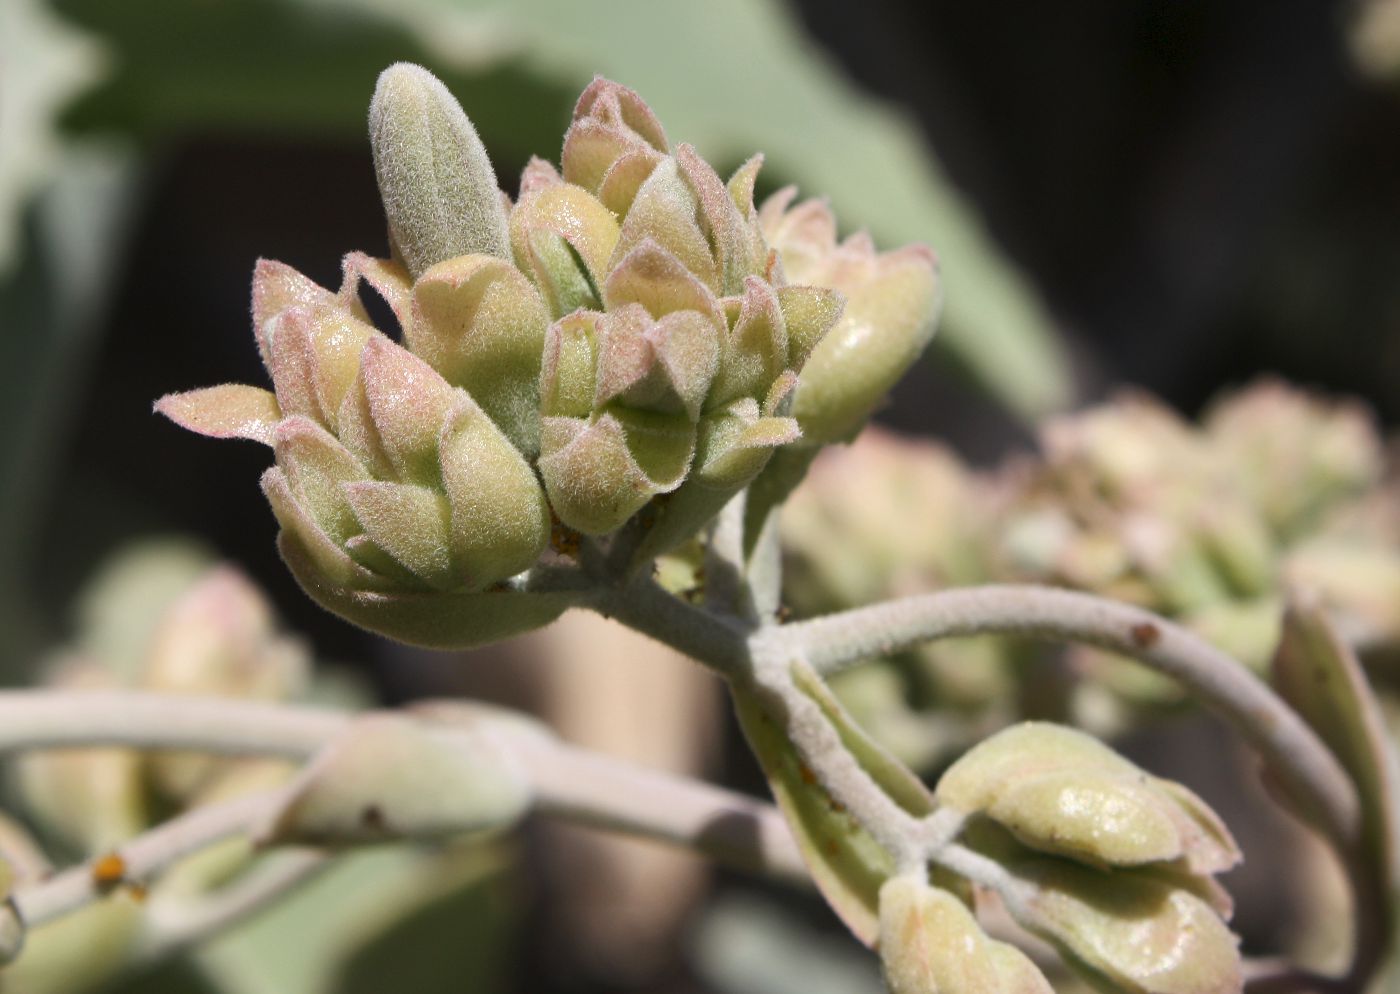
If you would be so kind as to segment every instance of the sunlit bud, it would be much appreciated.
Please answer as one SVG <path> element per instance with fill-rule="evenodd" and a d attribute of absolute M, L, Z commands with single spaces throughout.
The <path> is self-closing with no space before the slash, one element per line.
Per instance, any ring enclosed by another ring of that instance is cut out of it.
<path fill-rule="evenodd" d="M 1131 871 L 1108 874 L 1062 860 L 1031 858 L 1009 865 L 1018 878 L 1035 889 L 1025 906 L 1011 906 L 1020 924 L 1060 948 L 1068 963 L 1104 989 L 1129 994 L 1239 994 L 1244 984 L 1237 940 L 1208 901 L 1171 881 L 1148 873 Z"/>
<path fill-rule="evenodd" d="M 563 178 L 595 194 L 611 210 L 620 215 L 628 211 L 639 188 L 668 151 L 669 145 L 660 123 L 650 109 L 634 91 L 599 77 L 581 95 L 574 112 L 574 120 L 565 137 L 562 159 Z"/>
<path fill-rule="evenodd" d="M 542 300 L 527 278 L 509 263 L 479 254 L 449 260 L 426 271 L 413 288 L 412 321 L 405 330 L 405 344 L 452 385 L 464 388 L 527 457 L 538 451 L 538 390 L 541 356 L 549 315 Z"/>
<path fill-rule="evenodd" d="M 970 911 L 956 896 L 913 876 L 895 876 L 886 881 L 879 891 L 879 948 L 885 980 L 892 994 L 1054 994 L 1047 980 L 1025 955 L 1010 945 L 992 940 L 981 929 Z"/>
<path fill-rule="evenodd" d="M 970 814 L 982 814 L 1005 827 L 1025 846 L 1100 867 L 1178 862 L 1193 874 L 1208 875 L 1223 872 L 1239 862 L 1239 851 L 1225 826 L 1199 798 L 1182 786 L 1149 776 L 1089 735 L 1061 726 L 1042 723 L 1023 723 L 996 734 L 968 752 L 943 775 L 935 794 L 943 804 Z"/>
<path fill-rule="evenodd" d="M 913 247 L 876 257 L 872 274 L 862 282 L 843 281 L 834 285 L 847 297 L 844 312 L 829 333 L 813 348 L 802 370 L 792 409 L 808 445 L 847 440 L 856 433 L 892 387 L 922 353 L 932 336 L 941 302 L 941 286 L 934 257 L 927 249 Z"/>
<path fill-rule="evenodd" d="M 511 239 L 516 264 L 523 272 L 530 273 L 549 303 L 552 314 L 557 318 L 582 307 L 599 308 L 598 294 L 620 235 L 614 214 L 583 188 L 559 183 L 546 185 L 522 195 L 510 216 Z"/>
<path fill-rule="evenodd" d="M 379 187 L 388 220 L 391 244 L 414 278 L 441 261 L 470 254 L 486 254 L 508 261 L 510 254 L 506 217 L 493 169 L 477 133 L 458 102 L 437 78 L 419 66 L 400 62 L 381 73 L 370 107 L 370 135 Z"/>

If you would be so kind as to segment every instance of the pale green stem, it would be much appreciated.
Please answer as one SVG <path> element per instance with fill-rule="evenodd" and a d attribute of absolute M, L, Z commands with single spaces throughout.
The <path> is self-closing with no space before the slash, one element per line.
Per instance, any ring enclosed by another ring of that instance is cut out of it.
<path fill-rule="evenodd" d="M 721 789 L 588 752 L 553 739 L 508 717 L 488 721 L 490 734 L 526 775 L 542 813 L 681 846 L 741 868 L 791 878 L 805 878 L 802 861 L 785 823 L 773 807 Z M 353 722 L 353 715 L 332 711 L 234 700 L 132 692 L 0 691 L 0 752 L 47 748 L 98 746 L 190 750 L 237 756 L 264 755 L 307 760 Z M 144 881 L 178 858 L 259 824 L 282 794 L 272 791 L 194 810 L 154 828 L 119 849 L 127 880 Z M 35 925 L 93 901 L 102 891 L 86 864 L 20 888 L 14 898 L 27 924 Z M 443 720 L 423 719 L 441 728 Z"/>
<path fill-rule="evenodd" d="M 231 801 L 195 809 L 161 824 L 120 847 L 116 853 L 122 863 L 122 881 L 144 883 L 173 862 L 225 839 L 245 833 L 279 801 L 281 792 L 273 790 L 243 796 Z M 106 894 L 111 887 L 98 879 L 92 863 L 85 863 L 63 871 L 39 883 L 19 888 L 13 895 L 14 903 L 26 925 L 31 928 L 78 909 Z"/>
<path fill-rule="evenodd" d="M 799 755 L 833 799 L 842 803 L 866 832 L 901 866 L 919 863 L 928 856 L 920 847 L 921 820 L 900 807 L 863 767 L 842 740 L 839 732 L 817 702 L 800 690 L 792 676 L 791 665 L 801 657 L 780 645 L 774 646 L 760 641 L 754 650 L 755 662 L 752 680 L 759 693 L 776 699 L 776 712 L 784 716 L 784 731 Z"/>
<path fill-rule="evenodd" d="M 1082 593 L 1037 586 L 989 586 L 949 590 L 897 600 L 781 627 L 771 635 L 806 653 L 819 672 L 832 673 L 865 658 L 893 653 L 921 643 L 949 637 L 994 634 L 1086 643 L 1131 657 L 1176 680 L 1227 719 L 1255 746 L 1290 791 L 1329 820 L 1324 830 L 1346 850 L 1354 844 L 1359 830 L 1359 803 L 1354 786 L 1330 750 L 1286 703 L 1245 666 L 1184 628 L 1143 609 Z"/>
<path fill-rule="evenodd" d="M 759 533 L 748 561 L 747 578 L 756 613 L 762 623 L 770 625 L 774 623 L 781 607 L 782 579 L 782 556 L 779 529 L 779 516 L 771 513 L 766 519 Z"/>
<path fill-rule="evenodd" d="M 738 624 L 688 604 L 667 591 L 650 578 L 642 578 L 619 588 L 600 590 L 588 605 L 593 609 L 677 650 L 728 678 L 745 674 L 750 666 L 745 630 Z"/>

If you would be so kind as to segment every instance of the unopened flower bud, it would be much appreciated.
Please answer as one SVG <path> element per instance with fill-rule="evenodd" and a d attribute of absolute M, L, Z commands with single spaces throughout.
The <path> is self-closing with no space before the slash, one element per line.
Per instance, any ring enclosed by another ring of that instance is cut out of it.
<path fill-rule="evenodd" d="M 370 107 L 370 135 L 379 187 L 387 215 L 391 242 L 411 275 L 417 277 L 439 261 L 476 253 L 511 259 L 506 218 L 494 172 L 477 133 L 458 102 L 438 79 L 422 67 L 400 62 L 381 73 Z"/>
<path fill-rule="evenodd" d="M 645 102 L 632 90 L 598 76 L 581 95 L 574 112 L 574 121 L 565 137 L 562 159 L 563 178 L 594 193 L 610 210 L 619 215 L 627 213 L 639 188 L 668 151 L 669 145 L 661 125 Z"/>
<path fill-rule="evenodd" d="M 284 798 L 253 833 L 262 843 L 332 845 L 372 843 L 394 838 L 423 838 L 508 827 L 524 814 L 531 801 L 530 785 L 505 757 L 493 751 L 486 738 L 469 730 L 444 735 L 398 716 L 373 716 L 361 719 L 329 745 L 288 786 Z"/>
<path fill-rule="evenodd" d="M 1106 989 L 1131 994 L 1239 994 L 1244 984 L 1237 940 L 1210 903 L 1190 890 L 1147 873 L 1129 871 L 1106 874 L 1062 860 L 1041 858 L 1015 862 L 1010 867 L 1018 879 L 1033 886 L 1035 893 L 1025 906 L 1012 906 L 1019 924 L 1059 948 L 1069 964 Z"/>
<path fill-rule="evenodd" d="M 1032 722 L 1013 726 L 976 746 L 950 767 L 938 784 L 936 797 L 951 808 L 971 814 L 982 814 L 1005 827 L 1025 846 L 1100 867 L 1176 862 L 1195 875 L 1209 875 L 1225 871 L 1239 862 L 1239 851 L 1225 826 L 1201 800 L 1181 785 L 1149 776 L 1089 735 L 1062 726 Z"/>
<path fill-rule="evenodd" d="M 921 354 L 932 337 L 941 303 L 941 288 L 933 255 L 920 247 L 878 257 L 872 273 L 861 281 L 837 285 L 847 298 L 844 312 L 834 328 L 817 343 L 804 367 L 792 408 L 809 445 L 848 440 L 857 432 L 891 388 Z"/>
<path fill-rule="evenodd" d="M 911 876 L 895 876 L 884 883 L 879 894 L 880 935 L 879 948 L 885 980 L 891 994 L 1051 994 L 1052 988 L 1036 966 L 1017 948 L 988 938 L 964 903 L 951 893 Z"/>

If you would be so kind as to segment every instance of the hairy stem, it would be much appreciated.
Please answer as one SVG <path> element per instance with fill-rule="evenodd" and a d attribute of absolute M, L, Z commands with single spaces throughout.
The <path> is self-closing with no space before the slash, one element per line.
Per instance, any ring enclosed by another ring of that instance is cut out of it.
<path fill-rule="evenodd" d="M 273 790 L 246 795 L 231 801 L 195 809 L 161 824 L 119 848 L 114 854 L 105 854 L 88 863 L 75 866 L 39 883 L 19 889 L 12 897 L 26 926 L 33 927 L 75 910 L 103 896 L 119 883 L 143 883 L 174 862 L 224 839 L 243 834 L 279 800 L 280 792 Z M 112 867 L 104 873 L 98 869 Z"/>
<path fill-rule="evenodd" d="M 805 652 L 818 672 L 832 673 L 865 658 L 892 653 L 920 643 L 948 637 L 995 634 L 1087 643 L 1134 658 L 1179 682 L 1232 723 L 1256 747 L 1289 790 L 1327 817 L 1326 831 L 1342 848 L 1350 848 L 1359 833 L 1359 804 L 1353 784 L 1332 753 L 1298 715 L 1261 680 L 1240 663 L 1182 627 L 1142 609 L 1082 593 L 1037 586 L 987 586 L 950 590 L 902 599 L 789 625 L 777 630 L 783 642 Z"/>
<path fill-rule="evenodd" d="M 673 595 L 649 578 L 642 578 L 623 587 L 599 591 L 592 605 L 595 610 L 687 655 L 729 679 L 747 672 L 749 659 L 744 629 L 726 619 L 692 606 Z"/>

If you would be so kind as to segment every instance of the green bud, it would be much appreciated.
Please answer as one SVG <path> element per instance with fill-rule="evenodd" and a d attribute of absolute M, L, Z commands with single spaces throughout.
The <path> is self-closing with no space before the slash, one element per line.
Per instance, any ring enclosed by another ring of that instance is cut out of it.
<path fill-rule="evenodd" d="M 397 716 L 384 715 L 361 718 L 323 750 L 291 783 L 279 805 L 252 834 L 263 844 L 342 846 L 405 838 L 426 839 L 460 833 L 509 827 L 523 815 L 531 803 L 530 786 L 504 755 L 498 755 L 484 736 L 466 729 L 444 734 L 423 728 L 418 722 Z"/>
<path fill-rule="evenodd" d="M 1104 989 L 1129 994 L 1238 994 L 1244 984 L 1238 942 L 1212 906 L 1193 892 L 1148 874 L 1122 872 L 1109 875 L 1060 860 L 1032 859 L 1012 864 L 1018 878 L 1032 885 L 1036 892 L 1026 906 L 1011 909 L 1021 925 L 1057 946 L 1069 964 Z"/>
<path fill-rule="evenodd" d="M 370 107 L 370 136 L 379 188 L 389 223 L 390 238 L 396 254 L 415 278 L 439 262 L 459 256 L 484 253 L 508 261 L 511 256 L 507 222 L 494 171 L 477 133 L 458 102 L 438 79 L 420 66 L 399 62 L 380 75 Z"/>
<path fill-rule="evenodd" d="M 1225 827 L 1209 808 L 1185 787 L 1149 776 L 1088 735 L 1062 726 L 1034 722 L 1016 725 L 984 741 L 951 766 L 938 783 L 936 798 L 950 807 L 970 814 L 979 813 L 1004 826 L 1025 846 L 1100 867 L 1175 862 L 1200 876 L 1223 872 L 1239 862 L 1239 850 Z"/>
<path fill-rule="evenodd" d="M 524 455 L 531 456 L 538 451 L 538 394 L 541 357 L 549 315 L 540 296 L 528 279 L 508 262 L 482 255 L 471 255 L 444 261 L 425 272 L 413 287 L 412 321 L 405 329 L 405 341 L 410 350 L 434 368 L 450 384 L 465 389 Z"/>
<path fill-rule="evenodd" d="M 879 946 L 885 981 L 892 994 L 1054 994 L 1051 986 L 1035 965 L 1015 947 L 991 939 L 984 933 L 967 907 L 954 895 L 913 876 L 895 876 L 879 889 L 880 939 Z"/>
<path fill-rule="evenodd" d="M 897 381 L 920 355 L 932 337 L 941 303 L 941 288 L 933 255 L 923 248 L 911 248 L 879 257 L 867 279 L 837 287 L 847 296 L 845 310 L 833 329 L 814 347 L 804 366 L 792 410 L 808 445 L 850 440 Z"/>

